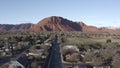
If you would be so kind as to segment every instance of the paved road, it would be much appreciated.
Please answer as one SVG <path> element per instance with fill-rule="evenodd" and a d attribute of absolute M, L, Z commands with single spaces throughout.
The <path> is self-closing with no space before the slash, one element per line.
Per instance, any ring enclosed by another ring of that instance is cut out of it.
<path fill-rule="evenodd" d="M 58 38 L 56 34 L 55 37 L 52 42 L 52 45 L 51 50 L 47 58 L 45 63 L 44 68 L 62 68 L 62 64 L 61 57 L 60 48 L 58 42 Z"/>

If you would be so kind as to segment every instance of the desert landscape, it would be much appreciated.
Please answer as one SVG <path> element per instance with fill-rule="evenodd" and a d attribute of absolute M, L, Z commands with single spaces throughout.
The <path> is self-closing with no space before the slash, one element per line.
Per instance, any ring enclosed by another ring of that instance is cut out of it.
<path fill-rule="evenodd" d="M 94 68 L 99 67 L 114 68 L 118 67 L 120 62 L 117 60 L 119 60 L 120 40 L 119 42 L 120 36 L 119 31 L 120 29 L 110 29 L 106 27 L 102 28 L 99 28 L 95 26 L 89 26 L 82 22 L 74 22 L 70 20 L 66 19 L 62 17 L 55 16 L 51 16 L 43 19 L 36 24 L 28 23 L 21 24 L 17 25 L 5 24 L 1 24 L 0 29 L 0 56 L 1 60 L 0 63 L 3 68 L 5 65 L 9 65 L 8 62 L 11 62 L 11 64 L 18 63 L 18 62 L 21 64 L 17 65 L 22 67 L 21 62 L 22 58 L 23 59 L 26 58 L 21 56 L 26 55 L 27 59 L 27 62 L 29 62 L 32 64 L 28 64 L 30 67 L 35 68 L 41 67 L 41 68 L 45 67 L 43 66 L 48 63 L 48 61 L 52 63 L 54 61 L 55 62 L 54 58 L 51 57 L 53 60 L 52 62 L 48 60 L 46 63 L 46 61 L 49 57 L 50 59 L 49 55 L 54 52 L 54 57 L 58 55 L 60 58 L 55 59 L 59 61 L 62 63 L 56 65 L 61 65 L 62 68 L 71 68 L 76 66 L 84 68 Z M 56 34 L 58 37 L 58 41 L 59 47 L 58 47 L 54 47 L 55 45 L 58 46 L 56 42 L 55 44 L 52 40 L 57 41 L 53 39 Z M 59 49 L 56 51 L 57 48 Z M 19 59 L 21 58 L 21 60 L 20 61 Z M 58 53 L 55 53 L 57 52 L 58 51 Z M 14 57 L 14 61 L 13 59 Z"/>
<path fill-rule="evenodd" d="M 120 68 L 120 11 L 119 7 L 120 5 L 120 1 L 118 0 L 0 0 L 0 68 Z"/>

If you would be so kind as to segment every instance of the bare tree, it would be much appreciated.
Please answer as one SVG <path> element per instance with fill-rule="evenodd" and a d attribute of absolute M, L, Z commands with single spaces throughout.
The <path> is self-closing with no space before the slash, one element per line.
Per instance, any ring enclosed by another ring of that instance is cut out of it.
<path fill-rule="evenodd" d="M 116 54 L 113 58 L 112 64 L 113 68 L 120 68 L 120 54 Z"/>

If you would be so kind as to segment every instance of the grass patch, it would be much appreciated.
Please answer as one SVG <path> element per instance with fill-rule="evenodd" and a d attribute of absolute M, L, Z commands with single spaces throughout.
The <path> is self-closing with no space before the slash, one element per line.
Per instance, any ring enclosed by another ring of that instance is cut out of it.
<path fill-rule="evenodd" d="M 91 43 L 96 43 L 97 42 L 102 43 L 106 43 L 107 37 L 106 39 L 104 38 L 100 39 L 96 38 L 82 38 L 74 37 L 70 37 L 66 39 L 68 40 L 64 43 L 67 44 L 78 44 Z M 114 42 L 112 43 L 116 42 L 120 42 L 120 40 L 118 39 L 111 39 L 111 42 Z"/>

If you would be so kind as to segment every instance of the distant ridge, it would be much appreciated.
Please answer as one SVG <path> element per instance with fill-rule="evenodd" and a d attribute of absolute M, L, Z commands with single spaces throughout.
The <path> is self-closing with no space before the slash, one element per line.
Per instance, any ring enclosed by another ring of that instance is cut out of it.
<path fill-rule="evenodd" d="M 29 23 L 25 23 L 23 24 L 16 24 L 18 25 L 10 24 L 0 24 L 0 31 L 8 31 L 21 30 L 27 30 L 34 24 Z"/>
<path fill-rule="evenodd" d="M 103 32 L 104 34 L 104 32 L 111 33 L 120 33 L 120 29 L 113 29 L 102 27 L 104 28 L 98 28 L 95 26 L 91 26 L 87 25 L 83 22 L 74 22 L 65 18 L 57 16 L 50 16 L 52 17 L 48 17 L 43 19 L 36 24 L 27 23 L 25 24 L 12 25 L 8 24 L 3 24 L 2 26 L 0 23 L 0 31 L 5 31 L 20 30 L 27 30 L 35 32 L 46 31 L 60 31 L 64 32 L 69 31 L 73 31 L 88 32 L 101 32 L 99 33 Z"/>

